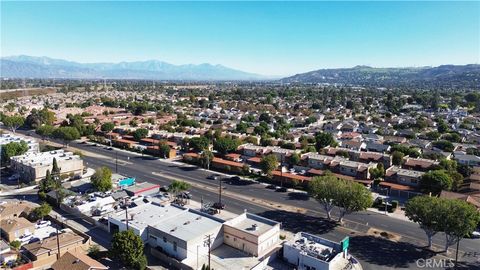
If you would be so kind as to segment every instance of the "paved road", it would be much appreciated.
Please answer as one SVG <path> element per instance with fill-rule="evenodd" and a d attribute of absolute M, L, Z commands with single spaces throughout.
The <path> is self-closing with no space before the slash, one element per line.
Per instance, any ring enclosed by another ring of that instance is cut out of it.
<path fill-rule="evenodd" d="M 242 181 L 234 183 L 224 182 L 225 192 L 223 199 L 230 211 L 240 213 L 245 210 L 265 216 L 281 222 L 284 228 L 293 232 L 304 231 L 323 235 L 330 239 L 340 240 L 348 233 L 352 233 L 352 252 L 361 262 L 365 269 L 393 268 L 415 268 L 415 261 L 420 258 L 444 258 L 435 254 L 426 252 L 418 248 L 425 245 L 425 234 L 416 224 L 371 212 L 362 212 L 349 215 L 345 218 L 345 227 L 359 232 L 357 236 L 349 230 L 345 230 L 324 219 L 325 215 L 318 203 L 299 193 L 290 192 L 280 193 L 267 189 L 262 184 Z M 206 179 L 210 173 L 192 166 L 178 165 L 148 157 L 141 157 L 133 153 L 114 150 L 108 150 L 101 147 L 72 143 L 71 146 L 86 152 L 93 152 L 96 156 L 85 155 L 84 159 L 90 167 L 107 166 L 115 170 L 115 158 L 118 154 L 118 173 L 136 177 L 140 181 L 146 181 L 163 185 L 167 185 L 174 179 L 181 179 L 194 183 L 191 192 L 195 200 L 218 201 L 218 182 Z M 461 253 L 460 259 L 471 263 L 466 267 L 470 269 L 477 265 L 472 263 L 479 258 L 471 255 L 479 250 L 480 240 L 464 239 L 460 246 Z M 363 234 L 372 228 L 392 232 L 401 236 L 402 243 L 395 243 Z M 444 237 L 441 233 L 434 238 L 435 245 L 439 248 L 443 247 Z M 388 259 L 383 256 L 377 256 L 383 252 L 388 252 L 395 260 Z M 300 212 L 284 211 L 285 206 L 290 209 L 299 208 Z M 379 252 L 370 252 L 375 249 Z"/>

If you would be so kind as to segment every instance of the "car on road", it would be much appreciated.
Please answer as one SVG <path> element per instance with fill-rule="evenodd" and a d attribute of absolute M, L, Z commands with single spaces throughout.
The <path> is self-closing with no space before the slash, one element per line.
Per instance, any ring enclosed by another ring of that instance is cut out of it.
<path fill-rule="evenodd" d="M 30 233 L 26 234 L 24 234 L 20 236 L 17 240 L 23 243 L 27 243 L 29 241 L 33 238 L 33 235 Z"/>
<path fill-rule="evenodd" d="M 475 231 L 470 234 L 470 238 L 476 239 L 480 239 L 480 231 Z"/>
<path fill-rule="evenodd" d="M 36 237 L 31 238 L 28 242 L 29 244 L 32 243 L 39 242 L 40 240 L 40 238 Z"/>
<path fill-rule="evenodd" d="M 178 198 L 191 199 L 192 199 L 192 194 L 191 196 L 190 192 L 186 191 L 184 192 L 182 192 L 177 195 Z"/>
<path fill-rule="evenodd" d="M 37 229 L 46 227 L 51 225 L 51 222 L 46 220 L 40 220 L 35 224 L 35 228 Z"/>
<path fill-rule="evenodd" d="M 112 147 L 108 147 L 105 149 L 109 150 L 113 150 L 113 148 Z"/>
<path fill-rule="evenodd" d="M 209 175 L 207 178 L 207 179 L 214 180 L 218 180 L 219 176 L 218 174 L 211 174 L 213 175 Z"/>
<path fill-rule="evenodd" d="M 272 184 L 268 185 L 265 187 L 268 189 L 276 190 L 277 188 L 277 186 Z"/>
<path fill-rule="evenodd" d="M 275 191 L 278 192 L 287 192 L 287 188 L 285 187 L 277 187 Z"/>
<path fill-rule="evenodd" d="M 242 179 L 238 176 L 233 176 L 235 177 L 231 177 L 230 180 L 233 181 L 239 181 Z"/>
<path fill-rule="evenodd" d="M 212 207 L 209 208 L 205 210 L 202 210 L 208 214 L 213 215 L 220 213 L 220 210 Z"/>
<path fill-rule="evenodd" d="M 216 202 L 212 205 L 213 208 L 218 209 L 222 209 L 222 210 L 226 208 L 226 205 L 224 203 Z"/>

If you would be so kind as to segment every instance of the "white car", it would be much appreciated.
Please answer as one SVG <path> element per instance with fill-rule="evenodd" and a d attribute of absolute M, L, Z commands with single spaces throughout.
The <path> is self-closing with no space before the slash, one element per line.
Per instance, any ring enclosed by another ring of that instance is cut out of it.
<path fill-rule="evenodd" d="M 25 234 L 21 236 L 17 239 L 17 240 L 23 243 L 25 243 L 29 241 L 30 241 L 30 239 L 34 236 L 31 234 Z"/>
<path fill-rule="evenodd" d="M 37 229 L 49 226 L 51 225 L 51 222 L 49 221 L 42 220 L 38 221 L 35 225 L 36 230 Z"/>
<path fill-rule="evenodd" d="M 474 238 L 478 238 L 476 239 L 480 238 L 480 232 L 479 231 L 475 231 L 473 232 L 471 237 Z"/>

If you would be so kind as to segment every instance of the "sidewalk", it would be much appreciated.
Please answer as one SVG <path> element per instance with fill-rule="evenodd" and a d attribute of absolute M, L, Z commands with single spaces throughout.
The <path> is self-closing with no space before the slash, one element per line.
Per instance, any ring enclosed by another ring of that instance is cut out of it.
<path fill-rule="evenodd" d="M 383 214 L 390 217 L 406 221 L 411 222 L 409 218 L 405 216 L 405 212 L 403 210 L 397 209 L 395 212 L 391 213 L 383 211 L 376 208 L 368 208 L 367 211 L 375 212 L 376 213 Z"/>

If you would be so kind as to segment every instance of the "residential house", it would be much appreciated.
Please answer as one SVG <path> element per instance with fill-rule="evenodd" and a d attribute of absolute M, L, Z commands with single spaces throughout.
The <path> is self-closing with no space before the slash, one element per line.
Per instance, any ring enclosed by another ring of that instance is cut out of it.
<path fill-rule="evenodd" d="M 76 251 L 68 251 L 62 255 L 51 267 L 52 270 L 106 270 L 110 268 L 95 260 L 83 253 Z"/>
<path fill-rule="evenodd" d="M 1 218 L 0 225 L 0 232 L 3 238 L 10 242 L 16 240 L 21 236 L 27 234 L 33 234 L 35 230 L 35 224 L 29 221 L 25 217 L 7 218 Z"/>

